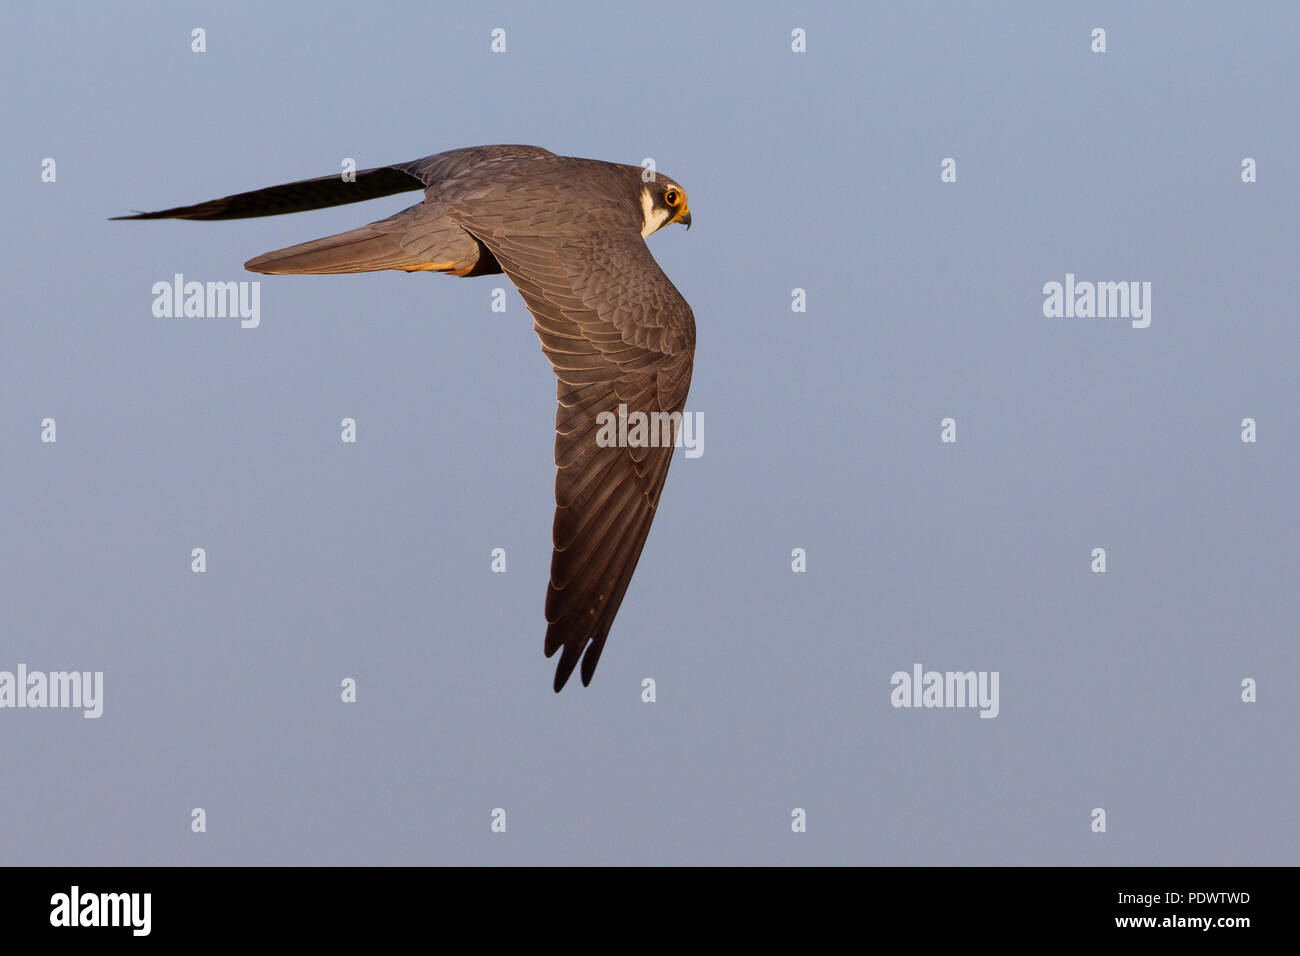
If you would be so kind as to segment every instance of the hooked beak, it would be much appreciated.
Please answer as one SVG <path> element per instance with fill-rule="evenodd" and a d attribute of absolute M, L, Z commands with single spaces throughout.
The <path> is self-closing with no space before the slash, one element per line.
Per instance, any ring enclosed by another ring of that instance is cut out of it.
<path fill-rule="evenodd" d="M 686 209 L 678 217 L 677 221 L 685 225 L 689 231 L 692 222 L 690 210 Z"/>

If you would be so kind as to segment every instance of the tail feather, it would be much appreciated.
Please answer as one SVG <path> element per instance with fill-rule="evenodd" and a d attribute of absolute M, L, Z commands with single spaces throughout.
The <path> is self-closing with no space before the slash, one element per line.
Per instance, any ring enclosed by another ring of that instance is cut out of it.
<path fill-rule="evenodd" d="M 391 269 L 414 271 L 436 270 L 440 266 L 447 268 L 454 266 L 454 262 L 435 263 L 403 246 L 401 234 L 376 229 L 373 224 L 343 233 L 295 245 L 263 254 L 246 262 L 244 267 L 250 271 L 266 274 L 328 274 L 359 273 Z"/>
<path fill-rule="evenodd" d="M 419 203 L 388 218 L 345 232 L 266 253 L 245 263 L 245 269 L 266 274 L 330 274 L 370 272 L 388 269 L 411 271 L 454 271 L 460 274 L 474 265 L 478 257 L 478 244 L 458 225 L 444 218 L 438 208 Z"/>

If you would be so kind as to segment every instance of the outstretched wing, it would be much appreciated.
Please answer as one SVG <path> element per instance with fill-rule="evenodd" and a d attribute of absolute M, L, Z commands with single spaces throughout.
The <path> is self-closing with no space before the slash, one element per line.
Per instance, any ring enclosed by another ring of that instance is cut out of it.
<path fill-rule="evenodd" d="M 363 201 L 403 192 L 436 187 L 441 183 L 477 172 L 480 176 L 489 171 L 494 163 L 554 156 L 548 151 L 534 146 L 500 145 L 456 149 L 409 162 L 357 171 L 354 180 L 345 181 L 340 174 L 262 188 L 193 205 L 111 218 L 119 220 L 159 219 L 220 220 L 263 217 L 312 210 Z"/>
<path fill-rule="evenodd" d="M 330 176 L 273 186 L 221 198 L 194 205 L 112 218 L 120 220 L 173 218 L 195 220 L 219 220 L 263 217 L 317 209 L 367 200 L 426 187 L 420 178 L 398 167 L 389 166 L 364 170 L 356 173 L 355 181 L 344 181 L 339 174 Z"/>
<path fill-rule="evenodd" d="M 554 547 L 546 609 L 549 624 L 544 647 L 548 658 L 562 648 L 553 686 L 558 693 L 582 658 L 581 682 L 589 684 L 615 616 L 633 574 L 652 523 L 672 457 L 675 428 L 666 440 L 657 427 L 658 446 L 604 447 L 598 442 L 602 411 L 618 416 L 623 405 L 632 426 L 634 413 L 675 413 L 678 428 L 690 381 L 695 341 L 694 314 L 635 232 L 610 231 L 563 236 L 526 234 L 527 223 L 494 229 L 465 225 L 486 246 L 520 291 L 534 317 L 536 331 L 558 379 Z"/>

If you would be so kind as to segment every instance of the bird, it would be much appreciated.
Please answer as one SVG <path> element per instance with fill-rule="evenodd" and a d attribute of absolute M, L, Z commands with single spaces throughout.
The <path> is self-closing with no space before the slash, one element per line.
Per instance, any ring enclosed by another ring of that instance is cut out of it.
<path fill-rule="evenodd" d="M 612 414 L 657 413 L 677 432 L 690 385 L 696 340 L 694 312 L 651 255 L 645 239 L 668 224 L 692 225 L 686 191 L 673 179 L 647 167 L 558 155 L 535 145 L 492 145 L 449 150 L 413 161 L 267 187 L 188 206 L 112 218 L 123 220 L 181 219 L 206 221 L 263 217 L 331 207 L 421 189 L 424 200 L 392 216 L 349 231 L 265 253 L 244 263 L 248 270 L 264 274 L 331 274 L 397 270 L 471 277 L 504 273 L 518 289 L 534 320 L 534 328 L 557 379 L 555 508 L 552 558 L 545 606 L 544 656 L 559 654 L 552 689 L 560 692 L 581 660 L 581 682 L 589 685 L 657 512 L 675 442 L 610 444 L 597 438 Z"/>

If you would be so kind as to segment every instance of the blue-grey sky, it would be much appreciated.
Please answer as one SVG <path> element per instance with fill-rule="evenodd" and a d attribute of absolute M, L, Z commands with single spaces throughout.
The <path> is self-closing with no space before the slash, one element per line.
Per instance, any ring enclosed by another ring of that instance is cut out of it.
<path fill-rule="evenodd" d="M 1297 344 L 1297 7 L 1289 2 L 1216 7 L 1179 4 L 638 5 L 50 4 L 0 12 L 7 263 L 0 347 L 0 671 L 103 671 L 103 712 L 0 708 L 0 861 L 19 864 L 862 863 L 901 864 L 1294 864 L 1298 861 Z M 391 215 L 419 194 L 285 217 L 233 222 L 107 222 L 109 216 L 188 203 L 283 182 L 486 143 L 531 143 L 567 154 L 637 164 L 647 157 L 688 189 L 695 226 L 652 236 L 650 249 L 695 310 L 699 339 L 689 407 L 706 419 L 704 455 L 675 461 L 651 536 L 591 686 L 554 695 L 542 645 L 553 501 L 554 380 L 521 299 L 502 276 L 463 279 L 427 274 L 261 277 L 242 271 L 249 257 Z M 152 286 L 179 273 L 197 281 L 261 280 L 259 328 L 231 319 L 154 317 Z M 924 669 L 999 673 L 999 711 L 891 707 L 892 674 Z M 1076 280 L 1150 283 L 1151 322 L 1044 316 L 1044 284 Z M 342 418 L 357 420 L 358 442 L 340 442 Z M 489 309 L 498 286 L 509 288 L 504 315 Z"/>

